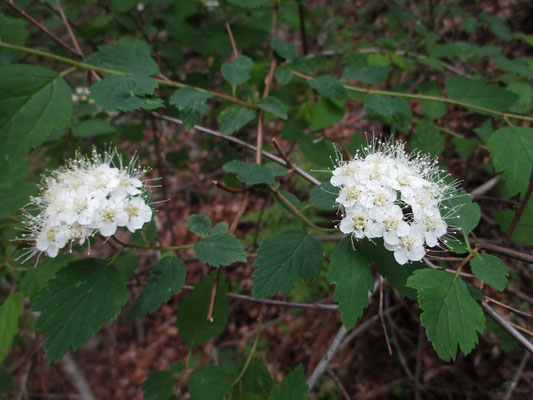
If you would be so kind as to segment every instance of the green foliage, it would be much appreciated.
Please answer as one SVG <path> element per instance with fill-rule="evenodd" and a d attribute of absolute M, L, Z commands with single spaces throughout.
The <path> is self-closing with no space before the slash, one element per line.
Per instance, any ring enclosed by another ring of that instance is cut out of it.
<path fill-rule="evenodd" d="M 42 345 L 51 361 L 58 361 L 67 351 L 70 346 L 75 350 L 87 341 L 91 333 L 98 331 L 106 320 L 110 323 L 114 321 L 127 299 L 127 292 L 126 283 L 116 267 L 98 259 L 82 259 L 70 263 L 56 274 L 38 294 L 33 301 L 32 310 L 41 312 L 35 323 L 35 331 L 40 332 L 46 332 L 48 336 Z"/>
<path fill-rule="evenodd" d="M 533 199 L 530 199 L 527 204 L 516 226 L 512 236 L 513 240 L 519 241 L 529 245 L 533 245 Z M 515 212 L 512 210 L 507 209 L 507 210 L 498 211 L 493 213 L 496 222 L 500 225 L 503 231 L 507 231 L 514 216 Z"/>
<path fill-rule="evenodd" d="M 59 270 L 77 258 L 71 254 L 60 254 L 52 259 L 45 260 L 39 264 L 38 268 L 30 268 L 26 273 L 21 283 L 21 291 L 32 300 L 34 297 Z"/>
<path fill-rule="evenodd" d="M 206 237 L 211 229 L 212 225 L 211 219 L 207 216 L 202 214 L 193 214 L 189 219 L 187 227 L 190 231 L 203 238 Z"/>
<path fill-rule="evenodd" d="M 253 66 L 253 61 L 249 58 L 245 56 L 241 55 L 236 58 L 230 63 L 223 63 L 221 70 L 222 74 L 225 80 L 230 84 L 234 91 L 238 85 L 246 82 L 250 79 L 251 75 L 251 70 Z"/>
<path fill-rule="evenodd" d="M 271 46 L 279 56 L 285 59 L 294 59 L 297 55 L 297 48 L 296 44 L 292 43 L 287 43 L 276 37 L 271 39 Z"/>
<path fill-rule="evenodd" d="M 215 273 L 213 272 L 204 278 L 199 284 L 195 285 L 194 289 L 191 294 L 187 294 L 181 302 L 176 322 L 179 334 L 189 349 L 196 347 L 219 335 L 225 328 L 228 322 L 229 314 L 229 299 L 226 294 L 227 288 L 227 284 L 223 273 L 220 273 L 220 279 L 214 307 L 213 321 L 206 320 L 212 287 Z"/>
<path fill-rule="evenodd" d="M 313 278 L 317 275 L 322 264 L 323 247 L 319 241 L 306 233 L 298 230 L 287 230 L 276 236 L 266 239 L 261 243 L 257 251 L 258 257 L 253 264 L 256 269 L 253 274 L 253 297 L 262 298 L 274 295 L 278 292 L 287 293 L 294 285 L 296 279 L 308 280 Z"/>
<path fill-rule="evenodd" d="M 156 263 L 152 272 L 148 278 L 147 284 L 136 300 L 127 316 L 127 320 L 132 320 L 153 312 L 159 308 L 162 303 L 168 301 L 172 294 L 178 293 L 185 281 L 186 275 L 186 267 L 183 261 L 171 255 L 166 255 L 159 259 Z"/>
<path fill-rule="evenodd" d="M 414 133 L 411 137 L 410 143 L 411 147 L 424 153 L 428 153 L 436 157 L 443 153 L 445 145 L 444 137 L 440 133 L 436 126 L 428 119 L 424 119 L 418 124 Z"/>
<path fill-rule="evenodd" d="M 369 302 L 369 292 L 372 292 L 374 287 L 374 281 L 370 267 L 370 261 L 355 249 L 352 244 L 352 238 L 349 235 L 339 242 L 331 254 L 327 277 L 329 283 L 336 285 L 334 300 L 339 303 L 339 312 L 343 323 L 347 329 L 351 329 L 356 324 L 357 320 L 362 314 Z"/>
<path fill-rule="evenodd" d="M 337 99 L 320 98 L 320 100 L 309 110 L 310 114 L 309 119 L 311 124 L 311 128 L 315 131 L 320 130 L 332 125 L 336 122 L 341 121 L 346 112 L 345 102 Z"/>
<path fill-rule="evenodd" d="M 191 373 L 188 384 L 191 400 L 223 400 L 231 390 L 231 383 L 228 382 L 228 377 L 225 371 L 220 366 L 206 365 L 197 369 Z"/>
<path fill-rule="evenodd" d="M 272 113 L 275 117 L 283 119 L 287 119 L 287 112 L 285 107 L 278 98 L 272 96 L 268 96 L 261 99 L 257 104 L 258 107 L 263 110 Z"/>
<path fill-rule="evenodd" d="M 224 171 L 231 173 L 235 173 L 240 181 L 246 185 L 269 184 L 274 184 L 276 176 L 280 176 L 285 174 L 285 170 L 282 168 L 272 167 L 272 164 L 265 165 L 254 163 L 248 163 L 238 160 L 234 160 L 227 163 L 223 166 Z"/>
<path fill-rule="evenodd" d="M 157 370 L 149 373 L 142 386 L 143 395 L 145 400 L 169 400 L 173 394 L 174 384 L 174 380 L 171 372 L 166 370 Z"/>
<path fill-rule="evenodd" d="M 336 206 L 336 199 L 338 196 L 339 188 L 332 185 L 328 182 L 324 182 L 317 186 L 313 187 L 310 193 L 309 204 L 314 207 L 323 210 L 333 210 Z"/>
<path fill-rule="evenodd" d="M 442 270 L 428 269 L 421 269 L 414 272 L 413 276 L 409 278 L 408 285 L 416 289 L 420 306 L 423 311 L 421 315 L 421 323 L 426 329 L 426 333 L 437 353 L 444 361 L 455 360 L 458 347 L 464 354 L 468 354 L 474 347 L 478 339 L 478 334 L 483 332 L 485 325 L 485 319 L 482 309 L 471 296 L 467 287 L 458 274 L 451 274 Z"/>
<path fill-rule="evenodd" d="M 397 128 L 403 131 L 408 131 L 412 115 L 408 102 L 402 98 L 394 98 L 390 99 L 380 95 L 365 95 L 364 106 L 367 111 L 366 119 L 376 119 L 393 126 L 393 130 Z"/>
<path fill-rule="evenodd" d="M 328 75 L 324 75 L 317 78 L 311 79 L 307 81 L 310 87 L 314 89 L 321 95 L 326 98 L 333 99 L 338 99 L 343 100 L 347 98 L 347 93 L 341 81 L 336 78 L 336 77 Z"/>
<path fill-rule="evenodd" d="M 10 347 L 17 329 L 19 318 L 22 312 L 24 295 L 20 292 L 14 292 L 8 297 L 0 307 L 0 365 L 1 365 Z"/>
<path fill-rule="evenodd" d="M 476 203 L 472 202 L 470 195 L 462 190 L 457 193 L 455 197 L 446 200 L 441 203 L 441 213 L 446 223 L 453 229 L 458 229 L 466 235 L 476 227 L 481 217 L 480 206 Z"/>
<path fill-rule="evenodd" d="M 201 116 L 207 111 L 208 107 L 206 101 L 212 98 L 213 94 L 208 91 L 203 91 L 187 86 L 180 89 L 173 93 L 169 100 L 170 104 L 177 107 L 179 110 L 184 123 L 184 129 L 187 130 L 191 129 L 195 124 L 199 122 Z"/>
<path fill-rule="evenodd" d="M 489 84 L 483 79 L 477 79 L 469 80 L 463 76 L 455 76 L 450 78 L 446 82 L 446 91 L 449 98 L 474 105 L 499 111 L 505 111 L 516 101 L 517 96 L 495 84 Z"/>
<path fill-rule="evenodd" d="M 232 105 L 223 110 L 218 117 L 217 121 L 219 125 L 219 129 L 221 133 L 226 134 L 230 134 L 238 130 L 254 119 L 257 113 L 254 111 L 238 105 Z"/>
<path fill-rule="evenodd" d="M 499 129 L 491 136 L 488 142 L 489 149 L 494 166 L 496 170 L 503 173 L 503 179 L 505 180 L 509 195 L 513 195 L 517 193 L 524 193 L 527 188 L 533 162 L 533 128 L 513 126 L 508 126 Z"/>
<path fill-rule="evenodd" d="M 262 362 L 255 358 L 251 360 L 251 361 L 246 371 L 238 385 L 235 386 L 231 397 L 236 400 L 245 400 L 253 396 L 263 399 L 267 398 L 272 389 L 273 381 L 272 383 L 272 378 L 266 366 Z"/>
<path fill-rule="evenodd" d="M 356 63 L 348 65 L 343 71 L 342 74 L 344 79 L 351 80 L 356 80 L 367 84 L 374 85 L 378 85 L 384 81 L 387 77 L 391 69 L 390 67 L 386 67 L 375 65 L 364 65 Z"/>
<path fill-rule="evenodd" d="M 42 67 L 29 65 L 9 64 L 11 65 L 0 66 L 0 105 L 0 132 L 0 158 L 14 160 L 22 156 L 35 146 L 42 144 L 53 131 L 65 128 L 70 119 L 72 111 L 72 92 L 60 73 Z"/>
<path fill-rule="evenodd" d="M 215 267 L 231 265 L 234 262 L 239 261 L 246 262 L 246 254 L 239 240 L 231 233 L 227 229 L 227 224 L 224 230 L 220 230 L 212 233 L 194 244 L 194 248 L 195 254 L 199 261 L 203 262 Z M 215 231 L 216 226 L 213 230 Z"/>
<path fill-rule="evenodd" d="M 489 254 L 479 254 L 471 260 L 470 263 L 472 271 L 478 279 L 485 281 L 488 285 L 500 291 L 506 288 L 508 274 L 506 266 L 500 258 Z"/>
<path fill-rule="evenodd" d="M 91 119 L 84 121 L 80 122 L 72 127 L 72 136 L 79 138 L 88 138 L 93 136 L 110 134 L 115 132 L 116 130 L 111 124 L 106 121 L 99 119 Z"/>
<path fill-rule="evenodd" d="M 303 366 L 300 364 L 295 368 L 281 381 L 279 388 L 274 388 L 267 400 L 309 400 L 309 397 L 307 396 L 308 386 L 306 382 L 306 377 Z"/>

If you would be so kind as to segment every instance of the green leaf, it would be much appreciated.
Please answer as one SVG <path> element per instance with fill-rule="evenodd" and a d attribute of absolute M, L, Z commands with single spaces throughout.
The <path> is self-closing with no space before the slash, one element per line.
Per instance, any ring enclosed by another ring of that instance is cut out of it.
<path fill-rule="evenodd" d="M 130 279 L 133 273 L 139 264 L 139 259 L 136 253 L 130 253 L 126 254 L 114 258 L 114 256 L 110 257 L 108 261 L 113 263 L 114 266 L 118 269 L 123 280 L 126 281 Z"/>
<path fill-rule="evenodd" d="M 99 119 L 92 119 L 90 120 L 83 121 L 73 126 L 72 127 L 72 136 L 80 138 L 89 138 L 89 137 L 113 133 L 117 130 L 111 124 L 106 121 Z"/>
<path fill-rule="evenodd" d="M 488 142 L 488 146 L 491 156 L 493 165 L 498 172 L 503 172 L 503 178 L 510 189 L 510 196 L 519 193 L 524 193 L 527 188 L 533 162 L 533 128 L 516 126 L 508 126 L 499 129 L 491 136 Z"/>
<path fill-rule="evenodd" d="M 372 292 L 374 287 L 374 280 L 370 267 L 370 260 L 365 257 L 354 249 L 352 245 L 352 238 L 347 236 L 337 244 L 330 257 L 330 263 L 327 274 L 328 283 L 336 285 L 334 297 L 334 301 L 338 302 L 341 319 L 346 328 L 350 329 L 354 326 L 369 302 L 369 292 Z"/>
<path fill-rule="evenodd" d="M 458 346 L 464 354 L 468 354 L 476 345 L 478 338 L 478 334 L 483 332 L 485 325 L 485 319 L 482 309 L 471 296 L 466 285 L 458 274 L 452 274 L 441 270 L 431 269 L 421 269 L 414 272 L 413 276 L 409 278 L 407 284 L 417 290 L 419 303 L 422 310 L 421 323 L 426 329 L 426 333 L 437 353 L 444 361 L 455 360 Z"/>
<path fill-rule="evenodd" d="M 268 0 L 227 0 L 228 2 L 229 3 L 242 8 L 249 9 L 254 9 L 267 6 L 270 4 Z"/>
<path fill-rule="evenodd" d="M 32 148 L 44 142 L 53 131 L 63 129 L 70 120 L 72 112 L 72 93 L 68 85 L 59 73 L 37 66 L 11 64 L 0 67 L 0 129 L 0 158 L 16 159 L 25 154 Z"/>
<path fill-rule="evenodd" d="M 94 99 L 97 104 L 108 111 L 115 111 L 117 110 L 127 112 L 131 111 L 138 107 L 145 109 L 150 110 L 164 106 L 164 103 L 158 98 L 151 97 L 158 85 L 156 80 L 142 75 L 133 75 L 129 76 L 109 76 L 93 84 L 90 88 L 90 97 Z"/>
<path fill-rule="evenodd" d="M 14 292 L 8 297 L 0 307 L 0 365 L 1 365 L 11 345 L 17 329 L 19 318 L 22 312 L 24 295 L 20 292 Z"/>
<path fill-rule="evenodd" d="M 173 294 L 177 294 L 185 282 L 186 274 L 186 267 L 183 261 L 171 255 L 167 255 L 160 258 L 156 263 L 152 272 L 148 278 L 146 287 L 139 295 L 127 316 L 125 320 L 132 320 L 153 312 L 158 309 L 163 302 L 167 302 Z"/>
<path fill-rule="evenodd" d="M 222 232 L 216 233 L 202 239 L 194 244 L 194 248 L 195 254 L 199 261 L 210 265 L 216 267 L 229 265 L 237 261 L 246 262 L 246 254 L 239 240 L 231 233 L 226 231 Z"/>
<path fill-rule="evenodd" d="M 345 102 L 337 100 L 333 101 L 332 99 L 320 98 L 316 103 L 311 110 L 311 116 L 310 120 L 311 126 L 314 131 L 321 130 L 337 122 L 342 120 L 346 112 Z"/>
<path fill-rule="evenodd" d="M 506 266 L 501 259 L 493 255 L 487 254 L 479 254 L 471 260 L 470 263 L 472 271 L 478 279 L 482 280 L 492 287 L 500 291 L 504 290 L 507 284 L 507 280 L 508 272 Z"/>
<path fill-rule="evenodd" d="M 190 231 L 203 238 L 206 237 L 211 229 L 212 225 L 211 219 L 207 216 L 202 214 L 193 214 L 189 219 L 187 227 Z"/>
<path fill-rule="evenodd" d="M 180 110 L 180 116 L 182 117 L 184 124 L 184 130 L 190 130 L 199 121 L 201 116 L 207 111 L 208 107 L 206 101 L 212 98 L 213 94 L 208 91 L 201 91 L 187 86 L 180 89 L 173 93 L 169 100 L 170 104 L 176 107 Z"/>
<path fill-rule="evenodd" d="M 276 37 L 271 39 L 271 46 L 279 56 L 285 59 L 294 59 L 297 55 L 297 48 L 296 44 L 292 43 L 287 43 Z"/>
<path fill-rule="evenodd" d="M 189 350 L 208 341 L 223 332 L 228 322 L 230 310 L 229 309 L 229 298 L 226 294 L 227 288 L 227 284 L 223 273 L 220 273 L 220 279 L 214 306 L 213 322 L 206 319 L 210 300 L 212 286 L 215 273 L 213 272 L 204 278 L 201 283 L 195 285 L 192 293 L 185 296 L 181 302 L 177 317 L 177 326 L 179 333 Z"/>
<path fill-rule="evenodd" d="M 229 63 L 224 63 L 221 68 L 221 71 L 224 78 L 232 87 L 235 92 L 237 86 L 249 80 L 251 76 L 251 70 L 253 66 L 253 61 L 249 58 L 245 56 L 241 55 L 236 58 L 233 62 Z"/>
<path fill-rule="evenodd" d="M 441 207 L 443 210 L 440 214 L 445 215 L 444 219 L 449 227 L 459 229 L 466 235 L 476 227 L 479 222 L 481 214 L 480 213 L 480 208 L 478 204 L 473 202 L 469 194 L 461 190 L 461 191 L 452 198 L 442 202 Z"/>
<path fill-rule="evenodd" d="M 423 112 L 426 118 L 433 120 L 443 117 L 446 113 L 446 104 L 442 102 L 427 100 L 421 100 L 420 103 Z M 427 89 L 422 92 L 426 95 L 442 97 L 441 91 L 439 87 L 436 83 L 433 82 L 427 85 Z"/>
<path fill-rule="evenodd" d="M 473 154 L 477 147 L 479 143 L 479 139 L 475 138 L 467 138 L 453 137 L 452 140 L 455 147 L 457 153 L 460 157 L 464 159 L 469 158 Z"/>
<path fill-rule="evenodd" d="M 366 95 L 364 99 L 364 106 L 367 111 L 366 119 L 375 119 L 398 128 L 405 132 L 409 131 L 409 126 L 411 121 L 412 113 L 408 103 L 404 98 L 394 98 L 390 99 L 380 95 Z"/>
<path fill-rule="evenodd" d="M 298 139 L 298 145 L 303 154 L 310 160 L 323 166 L 330 167 L 332 166 L 336 155 L 334 146 L 327 139 L 318 137 L 312 134 L 305 134 Z"/>
<path fill-rule="evenodd" d="M 137 0 L 111 0 L 109 4 L 109 6 L 113 12 L 119 12 L 123 13 L 129 11 L 137 5 Z"/>
<path fill-rule="evenodd" d="M 339 81 L 336 77 L 328 75 L 324 75 L 317 78 L 311 79 L 306 82 L 321 95 L 324 97 L 331 99 L 338 99 L 343 100 L 347 98 L 347 93 L 341 81 Z"/>
<path fill-rule="evenodd" d="M 275 78 L 277 82 L 280 86 L 284 86 L 290 82 L 292 78 L 292 74 L 290 70 L 284 67 L 277 67 L 275 71 Z"/>
<path fill-rule="evenodd" d="M 172 375 L 170 371 L 164 370 L 156 370 L 149 373 L 142 386 L 143 395 L 145 400 L 169 400 L 173 393 L 174 387 L 174 380 Z"/>
<path fill-rule="evenodd" d="M 507 89 L 518 96 L 517 101 L 509 108 L 513 112 L 526 114 L 530 112 L 533 107 L 533 89 L 530 83 L 525 81 L 518 82 L 513 82 L 508 85 Z"/>
<path fill-rule="evenodd" d="M 278 98 L 272 96 L 268 96 L 261 99 L 257 104 L 258 107 L 263 110 L 272 113 L 275 117 L 283 119 L 287 119 L 287 112 L 285 107 Z"/>
<path fill-rule="evenodd" d="M 489 84 L 483 79 L 478 79 L 470 80 L 463 76 L 455 76 L 450 78 L 446 82 L 446 91 L 449 98 L 482 107 L 500 111 L 505 111 L 516 101 L 517 96 L 495 84 Z"/>
<path fill-rule="evenodd" d="M 49 258 L 39 263 L 38 267 L 28 269 L 21 283 L 21 291 L 33 301 L 33 298 L 60 269 L 76 259 L 76 257 L 72 254 L 59 254 L 54 258 Z"/>
<path fill-rule="evenodd" d="M 262 362 L 255 358 L 253 358 L 250 363 L 246 371 L 238 385 L 233 389 L 232 398 L 236 400 L 246 400 L 247 396 L 251 394 L 256 395 L 261 399 L 267 398 L 272 389 L 272 378 L 266 366 Z"/>
<path fill-rule="evenodd" d="M 254 119 L 256 115 L 256 111 L 237 105 L 233 105 L 228 107 L 219 114 L 217 121 L 219 125 L 219 129 L 221 133 L 226 134 L 230 134 L 238 130 Z"/>
<path fill-rule="evenodd" d="M 336 207 L 336 198 L 338 197 L 339 189 L 338 187 L 334 187 L 328 180 L 315 187 L 310 191 L 309 205 L 322 210 L 326 210 L 331 211 Z"/>
<path fill-rule="evenodd" d="M 445 147 L 445 141 L 443 136 L 439 131 L 435 124 L 431 120 L 423 119 L 417 126 L 415 132 L 411 135 L 410 142 L 411 147 L 424 153 L 428 153 L 436 157 L 441 155 Z"/>
<path fill-rule="evenodd" d="M 70 346 L 75 350 L 87 341 L 91 333 L 98 331 L 106 320 L 110 323 L 119 315 L 122 305 L 127 301 L 127 292 L 126 283 L 123 279 L 120 272 L 115 266 L 98 259 L 82 259 L 71 263 L 59 271 L 38 294 L 33 301 L 32 310 L 41 312 L 35 323 L 35 331 L 40 332 L 46 332 L 48 336 L 42 345 L 50 360 L 57 361 L 65 354 Z"/>
<path fill-rule="evenodd" d="M 115 70 L 136 75 L 142 75 L 147 76 L 160 73 L 157 63 L 150 57 L 151 48 L 147 43 L 139 39 L 131 38 L 123 38 L 114 42 L 110 45 L 100 46 L 97 52 L 85 59 L 86 63 L 109 69 Z"/>
<path fill-rule="evenodd" d="M 527 204 L 512 235 L 512 239 L 529 245 L 533 245 L 533 199 L 530 199 Z M 507 231 L 514 216 L 515 212 L 508 209 L 495 212 L 493 214 L 496 221 L 504 231 Z"/>
<path fill-rule="evenodd" d="M 191 400 L 224 400 L 229 392 L 231 391 L 232 385 L 228 381 L 227 373 L 219 366 L 211 365 L 206 365 L 200 367 L 191 373 L 188 383 L 189 392 Z"/>
<path fill-rule="evenodd" d="M 227 163 L 223 166 L 224 171 L 231 173 L 235 173 L 240 181 L 246 185 L 267 184 L 275 184 L 275 177 L 271 170 L 265 165 L 254 163 L 248 163 L 238 160 L 234 160 Z"/>
<path fill-rule="evenodd" d="M 374 85 L 378 85 L 382 83 L 387 77 L 391 69 L 390 67 L 386 67 L 374 65 L 351 64 L 344 68 L 342 75 L 343 75 L 343 79 L 352 80 L 356 80 L 367 84 Z"/>
<path fill-rule="evenodd" d="M 296 279 L 309 280 L 315 277 L 318 273 L 322 264 L 323 248 L 321 243 L 313 237 L 299 230 L 287 230 L 278 235 L 264 240 L 260 245 L 257 252 L 259 256 L 252 265 L 257 268 L 253 274 L 253 297 L 258 298 L 263 298 L 275 295 L 278 291 L 285 295 L 294 285 Z"/>
<path fill-rule="evenodd" d="M 489 117 L 489 119 L 485 120 L 482 125 L 477 128 L 474 128 L 474 132 L 486 143 L 487 143 L 494 132 L 494 130 L 492 125 L 492 121 Z"/>
<path fill-rule="evenodd" d="M 267 399 L 271 400 L 308 400 L 307 392 L 309 388 L 307 384 L 307 379 L 302 364 L 300 364 L 295 368 L 282 380 L 278 389 L 274 388 Z"/>

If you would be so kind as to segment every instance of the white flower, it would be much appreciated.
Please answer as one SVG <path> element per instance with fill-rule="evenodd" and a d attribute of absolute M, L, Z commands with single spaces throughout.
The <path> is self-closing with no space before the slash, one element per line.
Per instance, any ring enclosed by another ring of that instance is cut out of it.
<path fill-rule="evenodd" d="M 144 200 L 138 197 L 135 197 L 127 203 L 124 208 L 129 218 L 129 222 L 127 224 L 127 228 L 132 232 L 141 228 L 145 223 L 150 221 L 152 217 L 152 210 L 144 201 Z"/>
<path fill-rule="evenodd" d="M 394 256 L 397 262 L 402 265 L 410 261 L 419 261 L 425 256 L 424 239 L 423 231 L 419 225 L 411 225 L 406 233 L 400 237 L 398 242 L 395 246 L 384 242 L 385 247 L 389 250 L 394 252 Z"/>

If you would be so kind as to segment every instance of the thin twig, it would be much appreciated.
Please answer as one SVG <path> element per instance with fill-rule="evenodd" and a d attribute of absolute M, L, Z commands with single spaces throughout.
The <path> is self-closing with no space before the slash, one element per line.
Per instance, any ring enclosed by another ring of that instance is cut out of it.
<path fill-rule="evenodd" d="M 522 311 L 512 307 L 492 298 L 487 296 L 484 297 L 489 301 L 518 315 L 531 319 L 533 319 L 533 315 Z"/>
<path fill-rule="evenodd" d="M 80 58 L 84 58 L 84 54 L 79 45 L 77 40 L 65 15 L 59 0 L 56 0 L 57 9 L 66 28 L 70 38 L 73 43 L 75 49 L 77 54 Z"/>
<path fill-rule="evenodd" d="M 421 393 L 421 385 L 420 381 L 422 365 L 422 348 L 424 335 L 424 331 L 422 326 L 420 323 L 419 329 L 417 349 L 416 358 L 415 375 L 414 379 L 415 385 L 415 400 L 422 400 Z"/>
<path fill-rule="evenodd" d="M 351 400 L 351 398 L 346 389 L 342 383 L 333 371 L 329 368 L 326 371 L 334 383 L 337 387 L 344 400 Z"/>
<path fill-rule="evenodd" d="M 233 51 L 233 55 L 234 59 L 238 57 L 239 56 L 235 41 L 233 36 L 229 22 L 225 22 L 227 23 L 225 24 L 232 47 Z"/>
<path fill-rule="evenodd" d="M 271 139 L 271 141 L 277 150 L 281 157 L 285 160 L 286 164 L 287 171 L 288 175 L 294 169 L 290 160 L 284 152 L 281 147 L 277 139 L 275 137 Z"/>
<path fill-rule="evenodd" d="M 235 188 L 234 188 L 227 186 L 221 182 L 216 180 L 212 180 L 211 183 L 215 185 L 217 187 L 225 191 L 232 193 L 243 193 L 249 190 L 250 188 L 251 187 Z"/>
<path fill-rule="evenodd" d="M 470 194 L 471 198 L 474 199 L 483 194 L 484 194 L 489 191 L 496 186 L 501 179 L 501 175 L 498 175 L 471 191 Z"/>
<path fill-rule="evenodd" d="M 380 317 L 380 319 L 384 333 L 385 338 L 389 354 L 390 355 L 392 356 L 392 350 L 388 334 L 383 315 L 383 295 L 384 279 L 381 275 L 379 276 L 380 284 L 379 310 L 378 314 Z"/>
<path fill-rule="evenodd" d="M 533 263 L 533 255 L 532 255 L 508 248 L 490 243 L 480 241 L 476 241 L 476 245 L 482 249 L 499 254 L 505 255 L 509 257 L 524 261 L 529 263 Z"/>
<path fill-rule="evenodd" d="M 302 0 L 298 0 L 299 26 L 300 24 L 300 34 L 302 45 L 303 54 L 305 57 L 308 53 L 308 48 L 306 31 L 305 22 L 305 11 L 303 5 Z"/>
<path fill-rule="evenodd" d="M 518 368 L 514 376 L 510 386 L 503 399 L 504 400 L 510 400 L 513 392 L 515 390 L 521 375 L 529 359 L 531 354 L 526 352 L 523 356 L 520 363 Z"/>
<path fill-rule="evenodd" d="M 510 240 L 517 225 L 530 198 L 533 191 L 533 168 L 531 168 L 531 172 L 530 177 L 529 184 L 522 200 L 519 207 L 516 211 L 512 221 L 507 231 L 503 243 L 505 247 Z"/>
<path fill-rule="evenodd" d="M 83 400 L 96 400 L 96 399 L 84 374 L 78 366 L 71 352 L 69 350 L 62 359 L 62 362 L 74 385 L 78 391 L 80 395 Z"/>

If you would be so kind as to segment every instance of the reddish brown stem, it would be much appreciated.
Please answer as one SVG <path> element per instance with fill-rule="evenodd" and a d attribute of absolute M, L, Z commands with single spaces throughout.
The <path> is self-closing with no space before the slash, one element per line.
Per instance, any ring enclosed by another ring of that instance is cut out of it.
<path fill-rule="evenodd" d="M 515 229 L 517 225 L 530 198 L 533 191 L 533 167 L 531 171 L 529 183 L 528 187 L 522 201 L 521 202 L 519 208 L 517 209 L 509 228 L 504 239 L 503 244 L 506 246 L 510 240 Z"/>

